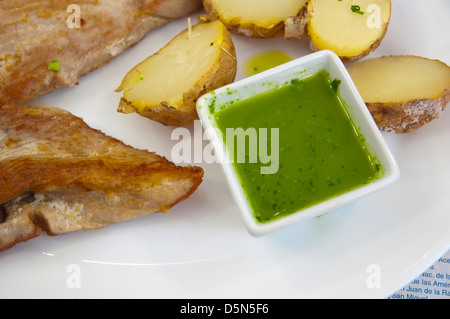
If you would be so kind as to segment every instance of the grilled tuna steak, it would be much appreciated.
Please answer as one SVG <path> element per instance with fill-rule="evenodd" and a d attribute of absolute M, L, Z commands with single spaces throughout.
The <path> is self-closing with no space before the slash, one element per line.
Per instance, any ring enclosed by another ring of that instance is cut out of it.
<path fill-rule="evenodd" d="M 141 40 L 149 30 L 159 27 L 174 19 L 184 16 L 201 8 L 201 0 L 81 0 L 77 1 L 67 0 L 1 0 L 0 5 L 0 105 L 21 103 L 36 96 L 44 94 L 61 87 L 71 87 L 76 84 L 78 78 L 107 62 L 130 46 Z M 71 11 L 73 2 L 80 9 Z M 49 68 L 53 60 L 57 63 Z"/>
<path fill-rule="evenodd" d="M 95 229 L 117 222 L 160 211 L 166 212 L 174 205 L 190 196 L 202 182 L 203 170 L 197 167 L 180 167 L 157 155 L 144 150 L 135 149 L 86 125 L 83 120 L 63 110 L 56 108 L 17 106 L 2 106 L 0 110 L 0 252 L 16 244 L 40 235 L 42 230 L 51 236 L 83 229 Z"/>

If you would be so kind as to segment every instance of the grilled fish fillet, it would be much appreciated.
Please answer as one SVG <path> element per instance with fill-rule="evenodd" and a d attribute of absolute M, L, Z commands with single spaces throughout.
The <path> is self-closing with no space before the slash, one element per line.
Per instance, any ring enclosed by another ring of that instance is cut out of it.
<path fill-rule="evenodd" d="M 57 235 L 79 230 L 100 228 L 113 223 L 160 211 L 166 212 L 173 206 L 191 195 L 202 181 L 203 171 L 200 167 L 183 167 L 177 166 L 164 158 L 144 150 L 135 149 L 86 125 L 83 120 L 63 110 L 56 108 L 17 106 L 2 106 L 0 110 L 0 251 L 10 248 L 16 244 L 38 236 L 44 231 L 49 235 Z"/>
<path fill-rule="evenodd" d="M 61 87 L 73 87 L 77 82 L 78 78 L 104 64 L 143 38 L 148 31 L 163 25 L 174 19 L 182 17 L 201 8 L 201 0 L 29 0 L 0 0 L 0 105 L 19 103 Z M 60 72 L 48 70 L 51 61 L 59 61 Z M 71 4 L 79 5 L 79 11 L 72 9 Z M 79 12 L 79 25 L 75 18 Z"/>

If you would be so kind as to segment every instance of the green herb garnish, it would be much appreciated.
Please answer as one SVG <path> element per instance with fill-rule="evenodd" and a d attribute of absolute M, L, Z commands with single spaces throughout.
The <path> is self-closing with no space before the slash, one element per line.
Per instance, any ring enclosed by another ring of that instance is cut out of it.
<path fill-rule="evenodd" d="M 304 89 L 304 85 L 305 85 L 303 81 L 297 79 L 293 79 L 292 81 L 291 79 L 291 84 L 295 90 L 296 91 L 300 92 Z"/>
<path fill-rule="evenodd" d="M 61 70 L 60 67 L 60 61 L 58 60 L 53 60 L 53 61 L 49 63 L 48 68 L 48 70 L 58 72 Z"/>
<path fill-rule="evenodd" d="M 137 74 L 137 81 L 143 81 L 144 79 L 142 72 L 138 71 Z"/>
<path fill-rule="evenodd" d="M 335 79 L 332 82 L 331 80 L 331 85 L 330 83 L 332 89 L 333 89 L 336 93 L 341 82 L 341 80 Z"/>
<path fill-rule="evenodd" d="M 361 9 L 359 5 L 352 5 L 351 8 L 352 12 L 359 13 L 357 14 L 363 15 L 364 13 L 365 12 L 361 11 Z"/>

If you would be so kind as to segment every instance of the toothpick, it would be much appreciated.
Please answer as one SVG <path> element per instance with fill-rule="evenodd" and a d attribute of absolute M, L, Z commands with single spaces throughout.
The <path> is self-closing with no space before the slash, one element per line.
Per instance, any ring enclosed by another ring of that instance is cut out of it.
<path fill-rule="evenodd" d="M 191 39 L 192 27 L 191 19 L 192 18 L 188 17 L 188 39 Z"/>

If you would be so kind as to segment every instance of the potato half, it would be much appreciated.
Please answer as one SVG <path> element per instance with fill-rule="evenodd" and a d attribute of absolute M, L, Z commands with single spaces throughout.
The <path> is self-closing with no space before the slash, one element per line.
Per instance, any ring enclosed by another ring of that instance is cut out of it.
<path fill-rule="evenodd" d="M 196 110 L 196 101 L 203 94 L 234 81 L 236 75 L 237 67 L 235 48 L 229 33 L 223 24 L 219 20 L 210 22 L 201 22 L 183 31 L 156 53 L 149 57 L 129 71 L 116 91 L 124 91 L 117 111 L 124 113 L 136 113 L 165 125 L 178 126 L 184 126 L 192 124 L 198 117 Z"/>
<path fill-rule="evenodd" d="M 281 2 L 272 0 L 203 0 L 204 7 L 211 19 L 220 19 L 230 31 L 250 37 L 265 38 L 269 38 L 279 36 L 283 34 L 284 26 L 284 21 L 290 17 L 298 15 L 301 10 L 306 4 L 308 0 L 282 0 Z"/>
<path fill-rule="evenodd" d="M 438 118 L 450 101 L 450 67 L 441 61 L 414 56 L 384 56 L 370 59 L 355 63 L 347 69 L 379 128 L 384 131 L 400 133 L 405 133 L 413 131 L 434 119 Z"/>
<path fill-rule="evenodd" d="M 390 0 L 361 0 L 357 1 L 347 0 L 309 0 L 306 17 L 306 27 L 313 49 L 320 50 L 327 49 L 333 51 L 340 57 L 343 62 L 351 62 L 361 58 L 374 51 L 380 44 L 387 30 L 389 24 L 391 13 L 391 4 Z"/>

